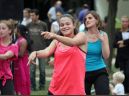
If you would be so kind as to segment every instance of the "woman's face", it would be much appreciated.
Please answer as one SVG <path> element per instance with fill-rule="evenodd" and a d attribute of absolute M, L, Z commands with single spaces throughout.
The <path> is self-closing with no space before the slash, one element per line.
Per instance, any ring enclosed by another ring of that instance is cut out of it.
<path fill-rule="evenodd" d="M 88 29 L 94 27 L 96 27 L 98 22 L 92 14 L 88 14 L 87 16 L 86 14 L 85 20 L 85 24 Z"/>
<path fill-rule="evenodd" d="M 122 27 L 125 28 L 129 28 L 129 19 L 124 17 L 122 18 L 121 19 Z"/>
<path fill-rule="evenodd" d="M 11 33 L 11 31 L 7 26 L 6 24 L 2 23 L 0 23 L 0 38 L 1 38 L 5 37 Z"/>
<path fill-rule="evenodd" d="M 74 33 L 75 25 L 74 25 L 72 20 L 70 18 L 66 17 L 62 17 L 59 22 L 60 24 L 60 29 L 61 33 L 65 36 L 68 36 L 72 34 L 73 36 Z"/>

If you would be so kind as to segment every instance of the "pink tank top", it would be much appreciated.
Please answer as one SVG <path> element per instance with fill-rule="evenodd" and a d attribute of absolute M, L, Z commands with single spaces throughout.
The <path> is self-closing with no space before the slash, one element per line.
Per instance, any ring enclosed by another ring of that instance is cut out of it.
<path fill-rule="evenodd" d="M 64 48 L 63 48 L 59 45 L 62 43 L 57 43 L 57 47 L 54 55 L 54 69 L 52 79 L 50 84 L 49 91 L 53 93 L 55 95 L 85 95 L 84 86 L 85 70 L 85 60 L 86 54 L 80 50 L 77 46 L 73 46 L 73 47 L 68 46 Z"/>

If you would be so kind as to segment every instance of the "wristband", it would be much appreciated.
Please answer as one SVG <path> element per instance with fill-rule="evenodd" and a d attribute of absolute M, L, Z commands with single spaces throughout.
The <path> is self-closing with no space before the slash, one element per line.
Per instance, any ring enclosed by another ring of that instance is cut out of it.
<path fill-rule="evenodd" d="M 36 53 L 36 58 L 37 56 L 37 51 L 35 51 Z"/>

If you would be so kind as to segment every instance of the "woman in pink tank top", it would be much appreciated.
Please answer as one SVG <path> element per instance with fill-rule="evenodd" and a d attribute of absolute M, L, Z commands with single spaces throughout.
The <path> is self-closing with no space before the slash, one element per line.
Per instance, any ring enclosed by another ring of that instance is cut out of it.
<path fill-rule="evenodd" d="M 78 35 L 76 35 L 74 20 L 72 16 L 67 14 L 66 14 L 62 16 L 59 21 L 60 29 L 60 33 L 62 34 L 58 35 L 50 32 L 44 32 L 40 35 L 42 35 L 47 39 L 54 39 L 51 43 L 46 49 L 32 52 L 29 57 L 29 60 L 28 64 L 34 63 L 33 61 L 36 57 L 40 58 L 44 58 L 49 56 L 53 54 L 54 52 L 54 69 L 52 79 L 48 90 L 48 94 L 51 95 L 86 95 L 84 87 L 85 69 L 85 55 L 86 50 L 85 46 L 86 46 L 85 34 L 82 32 L 78 33 Z M 69 47 L 69 43 L 66 42 L 71 40 L 74 41 L 74 40 L 77 41 L 70 45 Z M 78 36 L 79 35 L 81 36 Z"/>

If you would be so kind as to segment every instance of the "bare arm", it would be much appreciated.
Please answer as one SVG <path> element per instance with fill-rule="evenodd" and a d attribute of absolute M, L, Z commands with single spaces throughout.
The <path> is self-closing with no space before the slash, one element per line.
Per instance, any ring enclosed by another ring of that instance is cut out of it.
<path fill-rule="evenodd" d="M 62 36 L 55 34 L 54 34 L 50 32 L 44 32 L 40 35 L 42 35 L 47 39 L 55 39 L 69 46 L 78 46 L 82 45 L 86 43 L 86 38 L 85 33 L 81 32 L 78 33 L 75 37 L 71 38 L 63 36 Z"/>
<path fill-rule="evenodd" d="M 110 52 L 109 44 L 108 37 L 106 33 L 104 33 L 104 40 L 102 42 L 102 53 L 104 58 L 107 59 L 109 58 Z"/>
<path fill-rule="evenodd" d="M 14 53 L 12 51 L 8 51 L 4 54 L 0 54 L 0 60 L 6 60 L 14 56 Z"/>
<path fill-rule="evenodd" d="M 41 58 L 45 58 L 49 56 L 54 53 L 54 52 L 56 48 L 56 42 L 58 41 L 54 40 L 53 40 L 50 45 L 46 48 L 42 50 L 36 51 L 34 51 L 30 54 L 28 64 L 30 64 L 36 57 Z"/>
<path fill-rule="evenodd" d="M 102 52 L 104 59 L 108 59 L 110 54 L 110 51 L 108 37 L 107 35 L 104 31 L 103 34 L 98 33 L 97 35 L 98 37 L 102 42 Z"/>
<path fill-rule="evenodd" d="M 23 56 L 26 50 L 27 46 L 27 42 L 28 41 L 24 40 L 20 43 L 20 48 L 18 56 L 20 57 L 24 57 Z"/>

